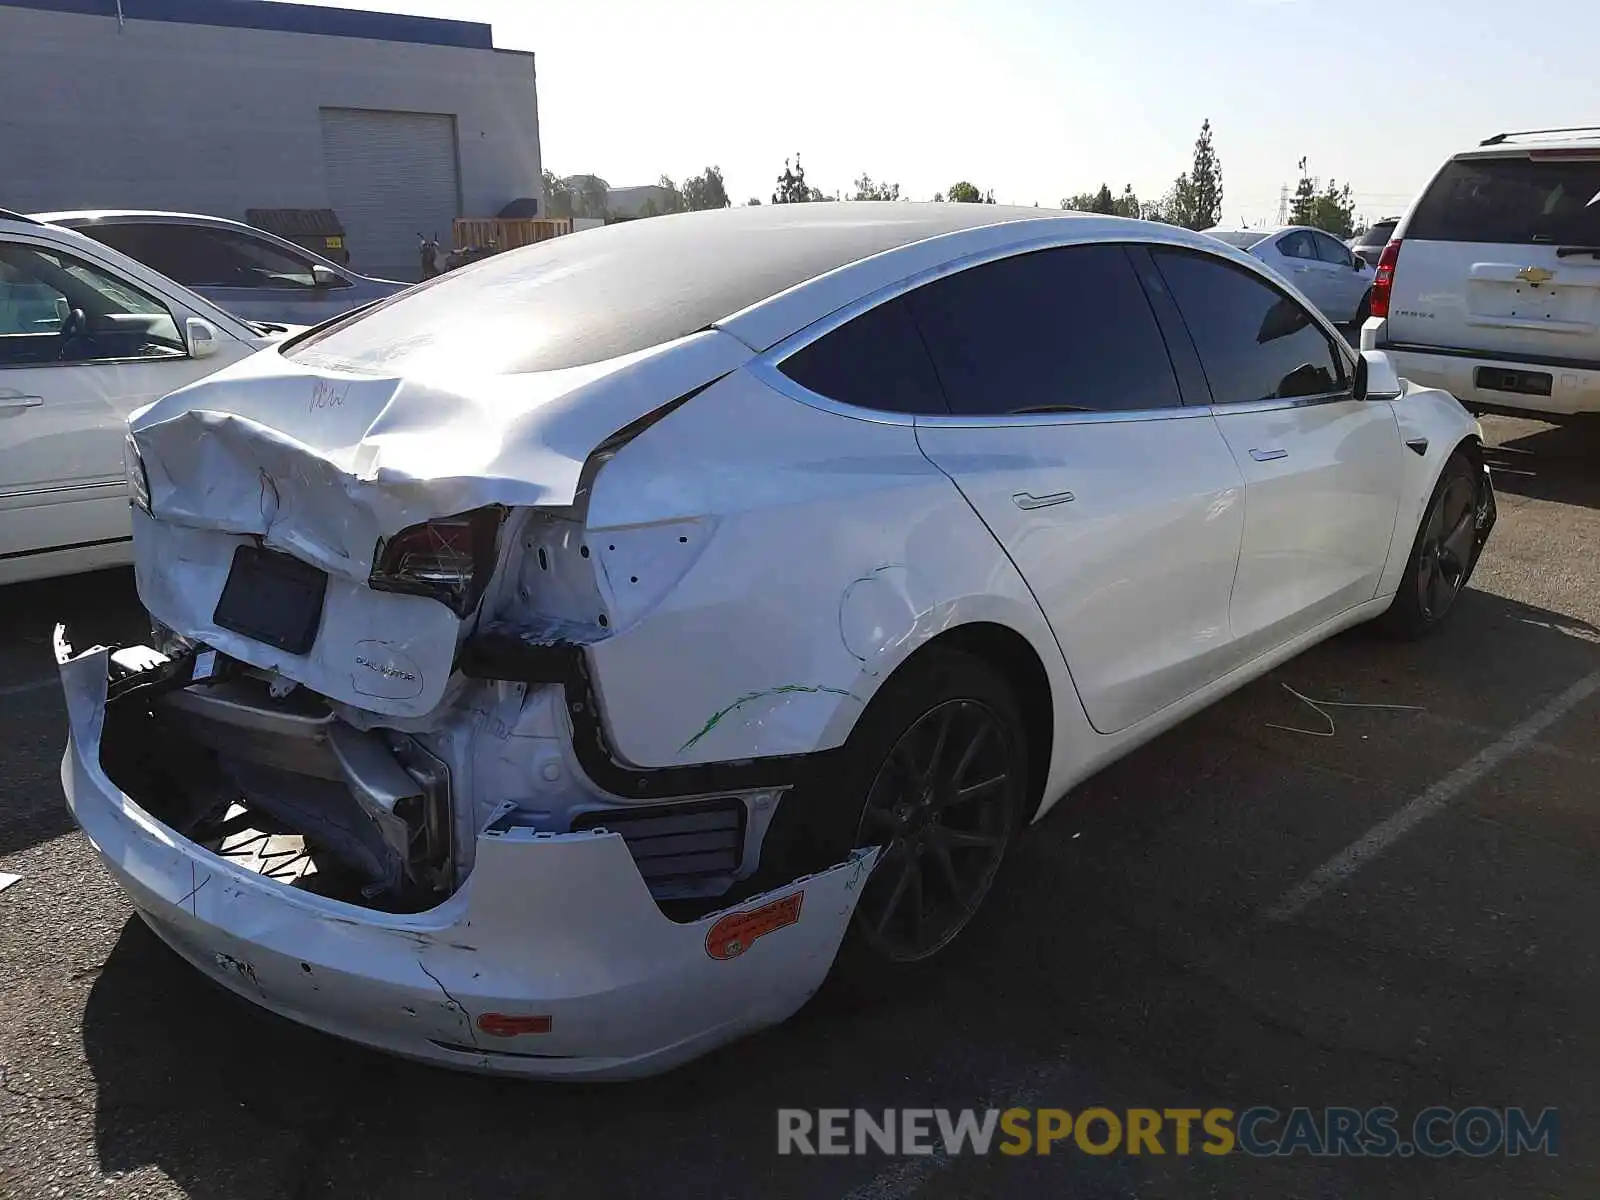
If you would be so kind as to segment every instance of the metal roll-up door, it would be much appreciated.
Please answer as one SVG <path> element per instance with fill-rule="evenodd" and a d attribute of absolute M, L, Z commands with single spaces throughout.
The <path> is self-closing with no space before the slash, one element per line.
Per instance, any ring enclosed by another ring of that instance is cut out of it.
<path fill-rule="evenodd" d="M 451 223 L 459 213 L 459 183 L 454 116 L 393 111 L 324 108 L 320 111 L 325 173 L 330 201 L 345 230 L 351 269 L 364 274 L 407 281 L 421 278 L 418 236 L 437 237 L 447 251 L 451 244 Z"/>

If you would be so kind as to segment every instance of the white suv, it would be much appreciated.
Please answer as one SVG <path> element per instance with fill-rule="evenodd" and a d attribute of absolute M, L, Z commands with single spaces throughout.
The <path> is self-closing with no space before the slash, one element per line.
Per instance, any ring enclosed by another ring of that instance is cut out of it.
<path fill-rule="evenodd" d="M 1600 413 L 1600 127 L 1500 133 L 1448 160 L 1402 219 L 1378 262 L 1369 318 L 1361 330 L 1361 348 L 1387 351 L 1400 375 L 1422 385 L 1450 390 L 1469 410 L 1563 421 Z"/>

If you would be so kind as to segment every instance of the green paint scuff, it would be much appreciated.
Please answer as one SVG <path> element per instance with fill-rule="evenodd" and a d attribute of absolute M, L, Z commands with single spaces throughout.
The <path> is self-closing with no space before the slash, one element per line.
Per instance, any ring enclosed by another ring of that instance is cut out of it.
<path fill-rule="evenodd" d="M 791 683 L 762 691 L 749 693 L 739 697 L 730 704 L 710 717 L 701 729 L 680 747 L 679 753 L 686 751 L 713 730 L 722 719 L 746 704 L 765 697 L 798 693 L 809 694 L 832 694 L 858 700 L 850 691 L 819 685 L 804 685 Z"/>

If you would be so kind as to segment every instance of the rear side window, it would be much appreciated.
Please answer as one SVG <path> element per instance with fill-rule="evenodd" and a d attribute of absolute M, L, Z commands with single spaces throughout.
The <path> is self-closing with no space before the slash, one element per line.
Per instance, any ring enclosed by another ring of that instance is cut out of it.
<path fill-rule="evenodd" d="M 909 294 L 909 306 L 933 360 L 951 412 L 965 416 L 1061 411 L 1123 411 L 1175 407 L 1182 401 L 1157 321 L 1125 251 L 1117 245 L 1093 245 L 1038 251 L 979 265 L 925 285 Z"/>
<path fill-rule="evenodd" d="M 1600 244 L 1600 161 L 1513 157 L 1453 160 L 1443 169 L 1419 202 L 1408 223 L 1406 238 L 1451 242 Z"/>
<path fill-rule="evenodd" d="M 1307 260 L 1315 260 L 1317 256 L 1312 236 L 1303 231 L 1297 231 L 1281 237 L 1276 244 L 1278 251 L 1286 257 Z"/>
<path fill-rule="evenodd" d="M 1310 314 L 1293 299 L 1233 264 L 1198 254 L 1156 249 L 1153 255 L 1192 336 L 1216 404 L 1227 404 L 1311 396 L 1340 391 L 1345 381 L 1343 362 Z"/>
<path fill-rule="evenodd" d="M 157 224 L 86 225 L 80 231 L 190 288 L 212 282 L 225 270 L 224 260 L 210 243 L 182 227 Z"/>
<path fill-rule="evenodd" d="M 883 411 L 929 414 L 948 413 L 932 364 L 902 297 L 895 298 L 868 310 L 791 355 L 778 366 L 781 373 L 815 393 L 851 405 Z"/>

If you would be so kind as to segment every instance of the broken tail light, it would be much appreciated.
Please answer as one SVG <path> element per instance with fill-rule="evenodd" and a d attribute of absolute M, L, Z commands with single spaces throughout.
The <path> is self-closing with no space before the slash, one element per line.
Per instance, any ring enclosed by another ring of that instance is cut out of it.
<path fill-rule="evenodd" d="M 412 526 L 378 542 L 368 586 L 375 590 L 420 595 L 441 601 L 460 617 L 468 616 L 482 596 L 494 569 L 498 534 L 505 512 L 500 506 L 490 506 Z"/>
<path fill-rule="evenodd" d="M 124 453 L 124 464 L 130 499 L 130 503 L 147 514 L 151 514 L 151 503 L 147 471 L 136 443 L 131 434 L 125 434 Z"/>

